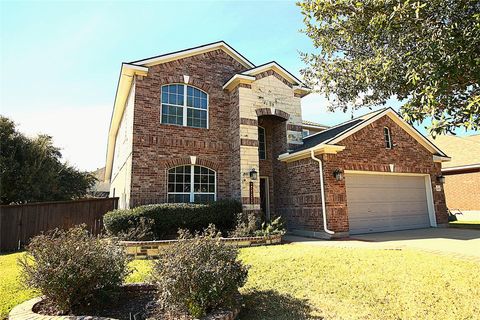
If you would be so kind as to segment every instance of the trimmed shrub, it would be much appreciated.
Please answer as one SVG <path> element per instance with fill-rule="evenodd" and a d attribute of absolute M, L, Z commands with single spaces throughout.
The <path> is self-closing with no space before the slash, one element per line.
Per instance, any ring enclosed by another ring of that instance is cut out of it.
<path fill-rule="evenodd" d="M 158 292 L 158 305 L 161 313 L 168 313 L 178 319 L 180 315 L 187 315 L 197 318 L 204 316 L 213 311 L 223 308 L 235 307 L 239 288 L 245 284 L 249 269 L 237 260 L 238 250 L 234 247 L 226 245 L 220 241 L 220 234 L 212 224 L 201 234 L 192 235 L 187 231 L 180 231 L 179 241 L 165 249 L 160 255 L 159 260 L 155 263 L 152 273 L 152 277 Z"/>
<path fill-rule="evenodd" d="M 26 285 L 41 292 L 50 308 L 61 314 L 66 314 L 78 308 L 84 308 L 90 305 L 101 305 L 115 297 L 125 277 L 129 274 L 128 261 L 123 248 L 108 240 L 93 236 L 81 226 L 65 231 L 56 229 L 50 232 L 34 237 L 28 246 L 26 254 L 19 261 Z"/>
<path fill-rule="evenodd" d="M 103 218 L 105 227 L 110 236 L 121 236 L 129 233 L 129 230 L 141 227 L 141 218 L 151 221 L 151 232 L 142 232 L 147 235 L 150 235 L 151 239 L 140 239 L 146 240 L 174 238 L 179 229 L 187 229 L 193 232 L 205 229 L 209 224 L 213 224 L 219 229 L 224 232 L 233 229 L 235 225 L 236 214 L 242 211 L 242 207 L 241 203 L 235 200 L 221 200 L 208 204 L 193 204 L 189 203 L 173 204 L 169 203 L 161 204 L 140 206 L 132 209 L 116 210 L 108 212 Z M 129 239 L 132 240 L 141 240 L 139 239 Z"/>
<path fill-rule="evenodd" d="M 228 233 L 230 237 L 246 237 L 253 236 L 258 229 L 259 224 L 259 220 L 253 211 L 246 213 L 241 213 L 237 214 L 236 220 L 236 224 L 235 229 Z"/>

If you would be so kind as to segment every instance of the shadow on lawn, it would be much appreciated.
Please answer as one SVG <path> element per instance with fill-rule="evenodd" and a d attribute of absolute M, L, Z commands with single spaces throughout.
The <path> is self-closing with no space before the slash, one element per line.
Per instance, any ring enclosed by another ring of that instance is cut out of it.
<path fill-rule="evenodd" d="M 254 291 L 242 294 L 243 302 L 243 307 L 238 319 L 241 320 L 283 320 L 321 320 L 324 318 L 317 316 L 312 316 L 311 314 L 314 310 L 308 303 L 307 301 L 295 298 L 291 296 L 280 294 L 272 290 L 267 291 Z"/>

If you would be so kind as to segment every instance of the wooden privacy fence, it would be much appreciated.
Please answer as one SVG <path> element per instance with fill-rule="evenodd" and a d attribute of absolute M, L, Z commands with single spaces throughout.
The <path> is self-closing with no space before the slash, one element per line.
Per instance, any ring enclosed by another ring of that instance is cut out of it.
<path fill-rule="evenodd" d="M 57 228 L 62 229 L 67 229 L 76 225 L 82 224 L 86 224 L 87 228 L 94 234 L 99 234 L 103 228 L 103 215 L 107 212 L 117 208 L 118 198 L 104 198 L 102 199 L 87 199 L 68 201 L 35 203 L 19 205 L 4 205 L 0 206 L 0 252 L 14 251 L 18 250 L 28 243 L 31 238 L 43 232 Z"/>

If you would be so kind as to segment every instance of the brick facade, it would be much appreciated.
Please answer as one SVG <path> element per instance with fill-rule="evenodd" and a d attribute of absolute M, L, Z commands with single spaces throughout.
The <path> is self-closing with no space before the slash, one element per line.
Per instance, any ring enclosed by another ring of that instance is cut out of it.
<path fill-rule="evenodd" d="M 480 172 L 468 172 L 466 173 L 444 174 L 446 178 L 445 187 L 446 202 L 447 206 L 450 210 L 471 211 L 480 211 Z"/>
<path fill-rule="evenodd" d="M 124 148 L 115 153 L 113 186 L 125 193 L 126 206 L 134 207 L 142 204 L 167 202 L 167 184 L 168 170 L 176 166 L 194 164 L 206 167 L 216 172 L 216 199 L 233 198 L 242 201 L 245 210 L 260 211 L 260 179 L 250 180 L 249 172 L 254 168 L 260 177 L 268 177 L 270 212 L 271 217 L 280 215 L 284 217 L 289 229 L 323 232 L 322 203 L 320 189 L 319 164 L 309 158 L 288 162 L 279 161 L 278 157 L 302 145 L 302 119 L 300 97 L 291 83 L 272 69 L 255 75 L 255 80 L 248 84 L 242 83 L 224 90 L 223 85 L 236 74 L 245 70 L 245 66 L 224 51 L 219 49 L 149 66 L 147 75 L 136 76 L 124 118 L 131 119 L 131 125 L 122 124 L 121 128 L 132 128 L 123 135 L 117 135 L 117 141 L 127 141 L 125 148 L 119 142 L 115 148 Z M 394 164 L 396 173 L 430 174 L 431 178 L 437 224 L 447 223 L 446 209 L 443 189 L 436 191 L 436 176 L 440 174 L 440 163 L 433 163 L 432 154 L 386 115 L 366 127 L 339 142 L 345 149 L 335 154 L 317 155 L 323 162 L 328 227 L 336 232 L 347 233 L 349 229 L 345 179 L 338 181 L 332 176 L 335 169 L 346 170 L 390 172 L 390 165 Z M 161 123 L 161 86 L 168 84 L 186 82 L 208 93 L 208 128 L 195 128 Z M 258 125 L 265 129 L 266 143 L 266 160 L 259 160 Z M 389 126 L 394 145 L 393 149 L 385 149 L 383 131 L 384 126 Z M 115 177 L 127 177 L 122 180 Z"/>
<path fill-rule="evenodd" d="M 441 173 L 441 164 L 433 162 L 431 153 L 388 117 L 384 116 L 366 127 L 342 140 L 337 144 L 347 147 L 342 151 L 336 154 L 325 154 L 317 157 L 323 160 L 324 178 L 328 228 L 337 232 L 349 232 L 345 179 L 338 181 L 334 178 L 333 172 L 337 169 L 363 171 L 390 172 L 390 164 L 394 164 L 394 173 L 412 173 L 429 174 L 431 177 L 435 211 L 437 224 L 446 224 L 448 219 L 443 188 L 436 192 L 436 185 L 440 185 L 435 177 Z M 285 173 L 280 183 L 285 186 L 277 196 L 279 200 L 279 212 L 285 217 L 290 228 L 316 232 L 323 232 L 319 171 L 318 163 L 309 158 L 285 164 Z M 384 143 L 383 128 L 386 126 L 390 128 L 392 139 L 395 146 L 391 149 L 386 149 Z"/>
<path fill-rule="evenodd" d="M 197 162 L 208 162 L 210 168 L 217 170 L 217 199 L 229 198 L 238 196 L 238 188 L 230 182 L 239 180 L 232 171 L 230 164 L 235 162 L 239 155 L 237 146 L 240 134 L 235 129 L 235 118 L 231 114 L 236 112 L 229 93 L 223 91 L 222 86 L 231 76 L 245 69 L 243 66 L 222 50 L 213 51 L 153 66 L 149 68 L 148 76 L 136 78 L 136 91 L 133 136 L 133 158 L 130 206 L 148 203 L 157 203 L 166 202 L 166 173 L 173 163 L 183 163 L 192 156 L 197 157 Z M 160 117 L 161 113 L 160 94 L 162 85 L 173 83 L 184 83 L 184 75 L 189 76 L 189 84 L 207 92 L 209 99 L 209 129 L 187 127 L 165 124 L 161 124 Z"/>

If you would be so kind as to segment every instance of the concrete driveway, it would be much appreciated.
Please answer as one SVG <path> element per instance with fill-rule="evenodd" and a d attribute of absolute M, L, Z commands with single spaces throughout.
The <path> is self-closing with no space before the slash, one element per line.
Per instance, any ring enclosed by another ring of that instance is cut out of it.
<path fill-rule="evenodd" d="M 339 240 L 320 240 L 287 235 L 285 240 L 294 242 L 307 243 L 314 245 L 324 246 L 347 247 L 357 247 L 377 249 L 395 249 L 410 248 L 452 256 L 480 262 L 480 230 L 444 228 L 430 228 L 428 229 L 420 229 L 378 233 L 359 235 L 352 235 L 351 238 Z"/>

